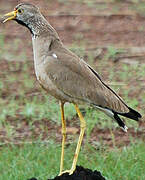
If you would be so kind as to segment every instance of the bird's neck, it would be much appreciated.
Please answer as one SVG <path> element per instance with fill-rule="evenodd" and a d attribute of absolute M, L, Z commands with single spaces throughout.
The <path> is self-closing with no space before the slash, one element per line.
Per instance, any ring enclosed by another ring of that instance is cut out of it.
<path fill-rule="evenodd" d="M 52 35 L 56 38 L 58 38 L 58 35 L 54 28 L 50 25 L 46 19 L 40 14 L 36 16 L 34 20 L 34 16 L 33 18 L 29 18 L 27 21 L 27 23 L 24 23 L 18 20 L 16 21 L 22 25 L 26 26 L 30 31 L 32 35 L 32 36 L 36 37 L 37 35 L 38 37 L 43 35 L 44 34 L 50 34 L 52 37 Z"/>
<path fill-rule="evenodd" d="M 50 53 L 57 49 L 63 49 L 63 45 L 56 31 L 55 30 L 48 22 L 43 16 L 39 16 L 37 17 L 36 17 L 35 21 L 31 21 L 30 25 L 28 22 L 28 27 L 30 28 L 32 33 L 32 37 L 33 51 L 35 64 L 41 64 L 49 53 L 50 51 Z"/>
<path fill-rule="evenodd" d="M 63 45 L 60 39 L 53 34 L 54 35 L 50 34 L 52 33 L 46 32 L 41 34 L 38 36 L 34 36 L 33 34 L 32 38 L 33 52 L 35 64 L 40 64 L 46 59 L 47 55 L 48 55 L 53 52 L 57 49 L 62 49 L 63 47 Z"/>

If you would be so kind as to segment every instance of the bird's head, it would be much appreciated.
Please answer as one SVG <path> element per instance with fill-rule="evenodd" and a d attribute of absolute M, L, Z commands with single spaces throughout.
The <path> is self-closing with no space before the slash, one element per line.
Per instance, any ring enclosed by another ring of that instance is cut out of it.
<path fill-rule="evenodd" d="M 4 23 L 10 20 L 14 20 L 18 22 L 19 23 L 23 23 L 28 24 L 30 20 L 31 18 L 31 20 L 35 20 L 35 17 L 40 14 L 38 7 L 35 6 L 31 4 L 27 3 L 22 3 L 18 5 L 13 9 L 15 10 L 11 12 L 4 15 L 4 17 L 8 17 L 3 21 Z"/>
<path fill-rule="evenodd" d="M 41 28 L 43 24 L 47 23 L 46 22 L 44 23 L 45 19 L 44 18 L 41 14 L 38 8 L 34 5 L 27 3 L 22 3 L 18 5 L 17 5 L 12 12 L 8 13 L 4 15 L 5 20 L 2 22 L 4 23 L 11 20 L 15 20 L 16 21 L 20 24 L 27 27 L 31 32 L 32 34 L 36 34 L 38 33 L 38 29 L 40 29 Z"/>

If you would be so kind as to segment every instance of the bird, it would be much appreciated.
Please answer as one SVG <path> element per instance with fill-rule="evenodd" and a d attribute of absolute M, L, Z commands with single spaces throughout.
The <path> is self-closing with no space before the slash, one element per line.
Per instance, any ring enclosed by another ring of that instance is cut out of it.
<path fill-rule="evenodd" d="M 36 77 L 42 88 L 46 90 L 47 93 L 59 100 L 60 104 L 61 117 L 62 125 L 62 142 L 60 163 L 60 167 L 59 176 L 66 172 L 67 172 L 71 175 L 75 171 L 78 158 L 82 142 L 86 127 L 86 122 L 79 108 L 79 105 L 84 104 L 95 108 L 103 112 L 116 121 L 121 128 L 127 133 L 127 127 L 123 121 L 120 117 L 121 116 L 138 121 L 142 117 L 140 113 L 128 106 L 122 98 L 102 80 L 101 76 L 87 63 L 83 59 L 79 58 L 76 54 L 72 52 L 64 45 L 55 29 L 51 26 L 44 16 L 41 13 L 38 7 L 32 4 L 28 3 L 20 3 L 15 7 L 13 11 L 4 15 L 4 19 L 3 23 L 6 23 L 8 21 L 13 20 L 29 29 L 32 36 L 32 41 L 34 60 L 34 66 Z M 66 102 L 74 104 L 75 109 L 78 115 L 80 122 L 80 132 L 74 156 L 72 165 L 70 169 L 64 171 L 64 151 L 66 139 L 66 123 L 64 110 L 64 106 Z"/>

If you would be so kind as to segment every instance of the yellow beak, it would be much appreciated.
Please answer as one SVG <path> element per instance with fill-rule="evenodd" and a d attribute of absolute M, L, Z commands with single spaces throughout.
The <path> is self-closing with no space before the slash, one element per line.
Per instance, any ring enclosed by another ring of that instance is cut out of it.
<path fill-rule="evenodd" d="M 8 22 L 6 21 L 12 20 L 16 18 L 17 12 L 19 10 L 15 10 L 11 12 L 4 15 L 4 17 L 9 17 L 3 21 L 3 23 Z"/>

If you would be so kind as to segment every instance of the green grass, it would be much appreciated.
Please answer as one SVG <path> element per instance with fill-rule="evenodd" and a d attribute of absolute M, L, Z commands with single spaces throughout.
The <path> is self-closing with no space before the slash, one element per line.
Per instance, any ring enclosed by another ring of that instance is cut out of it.
<path fill-rule="evenodd" d="M 118 49 L 113 46 L 108 46 L 107 51 L 108 51 L 106 55 L 104 57 L 105 60 L 109 60 L 110 59 L 114 60 L 117 54 L 125 52 L 124 51 L 124 50 L 120 48 L 121 49 Z"/>
<path fill-rule="evenodd" d="M 143 1 L 142 0 L 139 4 L 137 0 L 134 0 L 134 4 L 129 8 L 132 9 L 138 13 L 140 15 L 144 17 L 145 17 L 145 2 Z"/>
<path fill-rule="evenodd" d="M 48 143 L 42 144 L 40 141 L 35 144 L 26 144 L 19 146 L 21 147 L 12 145 L 1 147 L 0 156 L 0 180 L 10 180 L 27 179 L 32 177 L 36 177 L 40 180 L 45 180 L 43 179 L 51 178 L 57 175 L 59 171 L 59 167 L 60 151 L 61 150 L 60 146 L 52 141 Z M 145 153 L 145 148 L 144 143 L 138 142 L 137 144 L 133 144 L 129 147 L 125 147 L 122 149 L 113 149 L 109 151 L 105 150 L 97 150 L 88 144 L 84 145 L 80 154 L 79 158 L 78 165 L 80 164 L 87 168 L 94 170 L 96 169 L 102 172 L 102 174 L 110 180 L 115 180 L 119 179 L 128 180 L 144 180 L 145 176 L 144 171 Z M 71 144 L 65 151 L 65 168 L 68 169 L 71 167 L 72 160 L 75 144 Z"/>

